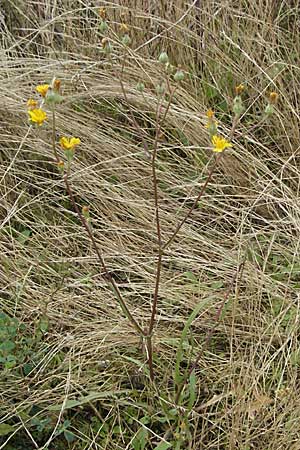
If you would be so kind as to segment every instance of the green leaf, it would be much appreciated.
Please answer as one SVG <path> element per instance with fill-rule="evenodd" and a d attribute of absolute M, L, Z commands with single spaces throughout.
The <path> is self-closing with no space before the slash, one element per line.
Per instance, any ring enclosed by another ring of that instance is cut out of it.
<path fill-rule="evenodd" d="M 68 443 L 71 443 L 76 440 L 76 436 L 71 432 L 67 430 L 64 431 L 64 436 Z"/>
<path fill-rule="evenodd" d="M 48 330 L 49 325 L 49 321 L 47 317 L 46 316 L 41 318 L 39 324 L 39 328 L 42 333 L 46 333 Z"/>
<path fill-rule="evenodd" d="M 95 400 L 110 398 L 114 398 L 117 396 L 115 395 L 124 394 L 128 394 L 128 390 L 121 390 L 119 391 L 112 391 L 96 392 L 92 392 L 89 394 L 83 397 L 81 397 L 77 400 L 67 400 L 65 404 L 64 405 L 64 410 L 70 409 L 75 407 L 80 406 Z M 63 408 L 63 404 L 57 404 L 49 407 L 48 408 L 49 411 L 59 411 Z"/>
<path fill-rule="evenodd" d="M 7 341 L 3 342 L 0 346 L 0 351 L 2 351 L 4 353 L 8 353 L 12 351 L 13 349 L 14 351 L 15 346 L 14 342 L 10 341 Z"/>
<path fill-rule="evenodd" d="M 195 403 L 196 397 L 196 379 L 195 370 L 193 370 L 190 376 L 188 390 L 189 388 L 189 395 L 188 410 L 191 411 Z"/>
<path fill-rule="evenodd" d="M 203 308 L 215 297 L 213 296 L 209 296 L 198 304 L 196 306 L 190 315 L 186 323 L 182 332 L 181 337 L 176 356 L 175 373 L 174 375 L 175 383 L 181 383 L 182 379 L 182 377 L 180 373 L 180 364 L 182 360 L 183 356 L 183 352 L 184 348 L 183 349 L 184 341 L 186 340 L 188 332 L 192 323 L 198 315 Z"/>
<path fill-rule="evenodd" d="M 0 425 L 0 436 L 4 436 L 11 433 L 11 432 L 15 431 L 15 428 L 8 424 L 3 423 L 1 424 Z"/>
<path fill-rule="evenodd" d="M 34 365 L 30 363 L 25 363 L 23 367 L 23 371 L 25 376 L 26 376 L 34 369 Z"/>
<path fill-rule="evenodd" d="M 31 230 L 30 229 L 26 229 L 21 232 L 20 231 L 18 238 L 17 236 L 17 240 L 20 244 L 24 245 L 28 240 L 31 234 Z"/>
<path fill-rule="evenodd" d="M 223 287 L 223 282 L 221 281 L 216 281 L 212 283 L 211 286 L 212 289 L 218 289 Z"/>
<path fill-rule="evenodd" d="M 148 440 L 148 432 L 146 428 L 142 427 L 138 430 L 138 431 L 134 438 L 132 442 L 133 448 L 135 450 L 144 450 Z"/>
<path fill-rule="evenodd" d="M 170 448 L 171 448 L 172 445 L 169 443 L 165 441 L 163 442 L 162 442 L 157 446 L 153 449 L 156 450 L 166 450 Z"/>
<path fill-rule="evenodd" d="M 198 283 L 199 280 L 198 279 L 194 273 L 190 271 L 185 271 L 183 275 L 189 280 L 194 283 Z"/>

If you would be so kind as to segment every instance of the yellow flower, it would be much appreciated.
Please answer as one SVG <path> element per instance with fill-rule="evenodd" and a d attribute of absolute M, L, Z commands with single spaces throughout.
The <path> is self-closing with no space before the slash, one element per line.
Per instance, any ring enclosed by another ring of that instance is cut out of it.
<path fill-rule="evenodd" d="M 38 105 L 38 102 L 37 101 L 33 99 L 30 99 L 27 101 L 27 105 L 28 109 L 36 109 Z"/>
<path fill-rule="evenodd" d="M 81 140 L 78 138 L 73 137 L 69 138 L 65 137 L 61 137 L 60 139 L 60 143 L 61 147 L 65 150 L 72 150 L 78 145 L 81 143 Z"/>
<path fill-rule="evenodd" d="M 214 116 L 214 111 L 211 109 L 210 109 L 206 112 L 206 116 L 210 119 L 212 119 Z"/>
<path fill-rule="evenodd" d="M 272 105 L 273 104 L 277 103 L 279 96 L 280 95 L 276 92 L 271 92 L 269 95 L 269 101 Z"/>
<path fill-rule="evenodd" d="M 50 84 L 44 84 L 36 86 L 36 91 L 43 97 L 45 97 L 50 86 L 48 85 Z"/>
<path fill-rule="evenodd" d="M 59 92 L 61 85 L 61 81 L 59 79 L 55 79 L 53 85 L 53 87 L 54 91 Z"/>
<path fill-rule="evenodd" d="M 212 143 L 214 146 L 213 151 L 216 152 L 221 152 L 225 150 L 226 148 L 233 147 L 233 145 L 228 141 L 225 138 L 215 135 L 213 136 L 212 137 Z"/>
<path fill-rule="evenodd" d="M 100 17 L 103 19 L 107 18 L 106 17 L 106 9 L 104 8 L 99 8 L 98 12 Z"/>
<path fill-rule="evenodd" d="M 41 126 L 46 119 L 47 121 L 47 116 L 46 112 L 41 109 L 30 109 L 32 110 L 28 110 L 29 118 L 29 119 L 31 123 L 35 123 L 39 126 Z"/>
<path fill-rule="evenodd" d="M 122 23 L 122 25 L 121 23 L 119 27 L 120 31 L 120 32 L 124 33 L 128 33 L 129 31 L 129 27 L 126 23 Z"/>
<path fill-rule="evenodd" d="M 235 89 L 236 95 L 239 95 L 244 91 L 245 87 L 243 84 L 240 84 L 236 86 Z"/>

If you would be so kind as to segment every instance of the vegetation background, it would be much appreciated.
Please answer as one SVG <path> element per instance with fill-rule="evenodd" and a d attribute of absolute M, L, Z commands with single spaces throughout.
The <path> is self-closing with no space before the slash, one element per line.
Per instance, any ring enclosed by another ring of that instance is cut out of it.
<path fill-rule="evenodd" d="M 298 0 L 227 0 L 170 1 L 130 0 L 115 1 L 61 0 L 2 0 L 0 15 L 1 38 L 0 205 L 1 232 L 0 245 L 1 308 L 0 317 L 0 449 L 153 449 L 182 448 L 216 450 L 300 450 L 299 350 L 300 283 L 299 240 L 300 219 L 299 178 L 300 5 Z M 82 142 L 76 153 L 71 180 L 78 204 L 90 206 L 94 234 L 104 253 L 105 260 L 136 318 L 146 325 L 150 318 L 150 305 L 155 278 L 156 239 L 151 167 L 130 116 L 131 110 L 144 131 L 151 149 L 155 128 L 156 86 L 162 79 L 162 67 L 156 60 L 162 50 L 168 53 L 171 63 L 184 69 L 186 76 L 177 91 L 162 130 L 157 165 L 163 238 L 167 240 L 194 200 L 206 178 L 212 155 L 204 117 L 208 107 L 215 110 L 221 132 L 228 137 L 232 118 L 231 104 L 236 84 L 243 83 L 246 110 L 233 140 L 234 148 L 225 154 L 201 202 L 164 256 L 155 339 L 156 389 L 150 384 L 144 370 L 145 356 L 138 336 L 115 302 L 114 296 L 101 275 L 101 267 L 69 201 L 51 155 L 51 126 L 28 130 L 26 100 L 34 95 L 35 85 L 60 78 L 65 100 L 56 113 L 58 134 L 79 136 Z M 192 408 L 174 406 L 174 364 L 183 329 L 192 311 L 199 304 L 203 305 L 183 341 L 182 371 L 201 353 L 193 393 Z M 102 52 L 99 7 L 105 7 L 113 51 L 110 59 Z M 126 54 L 122 78 L 126 92 L 125 100 L 118 77 L 124 56 L 119 29 L 120 22 L 130 26 L 131 45 Z M 275 114 L 259 126 L 270 90 L 280 94 Z M 214 317 L 230 287 L 230 294 L 217 324 Z M 139 80 L 145 83 L 144 94 L 135 89 Z M 207 346 L 204 339 L 213 327 L 214 332 Z M 234 277 L 242 262 L 244 268 Z"/>

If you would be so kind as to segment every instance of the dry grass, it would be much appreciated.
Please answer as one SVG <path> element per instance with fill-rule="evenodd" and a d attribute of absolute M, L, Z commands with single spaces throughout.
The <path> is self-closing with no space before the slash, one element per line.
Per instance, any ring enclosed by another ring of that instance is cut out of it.
<path fill-rule="evenodd" d="M 205 335 L 214 323 L 215 313 L 242 260 L 246 264 L 237 280 L 217 329 L 197 368 L 197 400 L 190 417 L 190 449 L 298 450 L 300 429 L 299 376 L 300 355 L 298 346 L 300 309 L 299 240 L 300 216 L 299 193 L 299 25 L 300 9 L 298 1 L 201 1 L 199 9 L 179 0 L 168 2 L 133 1 L 97 2 L 63 0 L 34 2 L 5 0 L 0 18 L 2 27 L 0 128 L 1 236 L 0 246 L 1 308 L 26 326 L 25 335 L 40 336 L 33 345 L 35 366 L 28 376 L 2 371 L 0 389 L 2 423 L 14 425 L 16 432 L 2 437 L 0 449 L 44 448 L 50 434 L 31 430 L 28 414 L 51 418 L 54 426 L 70 418 L 76 438 L 70 449 L 130 449 L 142 416 L 151 416 L 147 448 L 152 449 L 164 438 L 167 427 L 155 422 L 164 401 L 174 402 L 172 379 L 174 358 L 184 324 L 196 304 L 210 298 L 194 323 L 185 356 L 186 362 L 194 358 L 203 346 Z M 62 80 L 65 102 L 59 109 L 57 120 L 58 132 L 81 137 L 71 181 L 79 204 L 90 204 L 95 235 L 108 265 L 135 317 L 145 326 L 149 321 L 154 282 L 156 238 L 150 164 L 130 117 L 117 76 L 122 51 L 117 34 L 121 19 L 131 24 L 132 49 L 126 59 L 124 82 L 129 102 L 151 145 L 157 96 L 151 87 L 161 80 L 161 67 L 155 60 L 162 49 L 167 50 L 173 63 L 182 66 L 189 75 L 178 90 L 165 124 L 158 159 L 159 192 L 163 239 L 168 239 L 203 184 L 211 158 L 204 116 L 208 106 L 216 109 L 222 132 L 228 136 L 232 116 L 225 103 L 232 98 L 235 84 L 246 83 L 246 115 L 237 131 L 232 152 L 225 155 L 199 208 L 195 210 L 164 257 L 155 340 L 157 394 L 141 376 L 144 359 L 139 340 L 101 276 L 101 269 L 89 242 L 67 199 L 62 181 L 53 167 L 49 126 L 28 132 L 26 102 L 38 83 L 50 81 L 54 75 Z M 113 32 L 113 64 L 102 55 L 97 8 L 106 5 Z M 271 89 L 281 93 L 276 113 L 267 123 L 251 131 Z M 51 407 L 96 391 L 95 398 L 74 409 L 51 411 Z M 95 418 L 108 425 L 104 434 L 96 433 Z M 39 331 L 41 317 L 50 321 L 46 334 Z M 146 82 L 145 96 L 135 89 L 138 79 Z M 68 448 L 56 438 L 48 449 Z"/>

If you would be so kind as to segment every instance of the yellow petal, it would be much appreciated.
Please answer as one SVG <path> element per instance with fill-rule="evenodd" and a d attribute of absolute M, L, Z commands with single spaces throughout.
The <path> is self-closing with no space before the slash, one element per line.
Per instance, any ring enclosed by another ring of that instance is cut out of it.
<path fill-rule="evenodd" d="M 81 142 L 82 141 L 78 138 L 72 137 L 70 140 L 70 145 L 73 147 L 80 144 Z"/>
<path fill-rule="evenodd" d="M 40 95 L 41 93 L 42 97 L 45 97 L 49 88 L 49 84 L 44 84 L 36 86 L 36 90 Z"/>
<path fill-rule="evenodd" d="M 30 119 L 31 122 L 34 123 L 38 124 L 40 127 L 47 118 L 47 116 L 46 112 L 41 109 L 34 109 L 32 110 L 28 110 L 28 112 Z"/>

